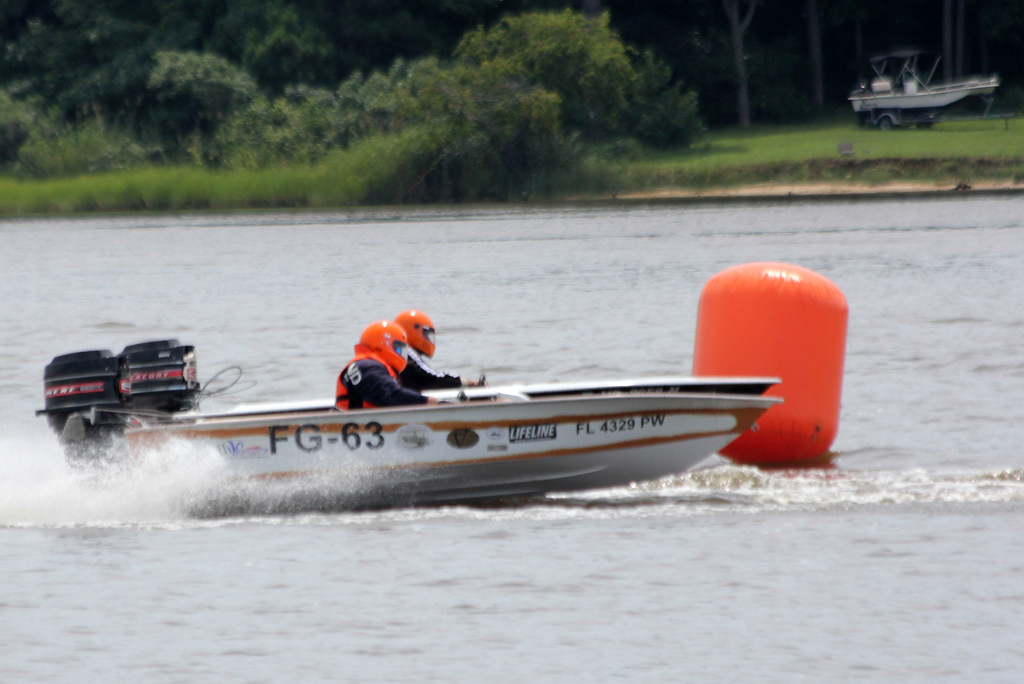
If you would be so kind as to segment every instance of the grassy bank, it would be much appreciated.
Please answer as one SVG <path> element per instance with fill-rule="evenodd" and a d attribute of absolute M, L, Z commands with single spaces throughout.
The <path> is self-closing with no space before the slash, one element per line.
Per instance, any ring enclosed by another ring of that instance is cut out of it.
<path fill-rule="evenodd" d="M 846 122 L 758 128 L 726 131 L 710 136 L 703 144 L 682 153 L 657 155 L 617 166 L 617 184 L 624 192 L 663 189 L 701 189 L 765 184 L 844 183 L 867 188 L 907 182 L 967 184 L 989 181 L 1024 184 L 1024 128 L 1019 121 L 987 120 L 939 124 L 927 129 L 908 128 L 883 132 Z"/>
<path fill-rule="evenodd" d="M 561 196 L 578 198 L 666 192 L 684 195 L 708 190 L 820 183 L 878 190 L 898 183 L 917 182 L 938 187 L 995 183 L 1024 190 L 1024 121 L 988 120 L 938 124 L 928 129 L 902 129 L 884 132 L 860 127 L 845 118 L 813 124 L 716 131 L 687 151 L 637 154 L 626 160 L 595 155 L 586 161 L 582 170 L 561 182 Z M 377 186 L 391 178 L 390 150 L 378 142 L 336 154 L 328 162 L 315 167 L 281 168 L 256 171 L 217 171 L 188 167 L 150 168 L 55 180 L 24 181 L 0 177 L 0 215 L 63 214 L 67 213 L 292 207 L 338 207 L 381 202 Z"/>
<path fill-rule="evenodd" d="M 379 203 L 376 193 L 386 192 L 402 175 L 402 164 L 407 158 L 408 135 L 370 139 L 331 156 L 326 162 L 310 167 L 285 167 L 256 170 L 217 171 L 199 167 L 151 167 L 61 179 L 29 181 L 0 177 L 0 215 L 28 215 L 103 212 L 214 210 L 345 206 Z"/>

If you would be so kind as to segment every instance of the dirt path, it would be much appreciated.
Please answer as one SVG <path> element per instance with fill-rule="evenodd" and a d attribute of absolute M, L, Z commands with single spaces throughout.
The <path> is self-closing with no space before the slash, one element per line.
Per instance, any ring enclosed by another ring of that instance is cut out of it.
<path fill-rule="evenodd" d="M 822 197 L 838 196 L 843 197 L 941 193 L 996 192 L 1024 192 L 1024 182 L 1015 183 L 1011 181 L 991 182 L 980 181 L 969 185 L 949 182 L 937 183 L 896 183 L 874 184 L 836 183 L 784 184 L 762 184 L 723 188 L 708 188 L 704 189 L 686 188 L 668 189 L 644 192 L 616 194 L 613 199 L 629 200 L 636 199 L 735 198 Z"/>

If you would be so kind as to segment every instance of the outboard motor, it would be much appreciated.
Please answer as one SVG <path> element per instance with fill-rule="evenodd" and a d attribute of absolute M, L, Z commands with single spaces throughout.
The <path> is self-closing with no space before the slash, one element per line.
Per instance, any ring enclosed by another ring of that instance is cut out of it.
<path fill-rule="evenodd" d="M 120 436 L 132 412 L 174 413 L 195 408 L 201 388 L 197 376 L 194 347 L 180 345 L 175 338 L 130 345 L 116 356 L 107 350 L 90 350 L 56 356 L 44 370 L 45 408 L 36 415 L 46 414 L 49 425 L 57 434 L 69 460 L 74 463 L 116 459 Z"/>
<path fill-rule="evenodd" d="M 134 410 L 145 411 L 177 412 L 194 408 L 200 388 L 198 383 L 194 347 L 180 345 L 175 339 L 128 345 L 120 354 L 124 364 L 121 379 L 121 391 Z"/>
<path fill-rule="evenodd" d="M 49 425 L 58 435 L 69 458 L 85 457 L 89 448 L 108 446 L 112 433 L 119 429 L 120 421 L 116 413 L 103 413 L 102 409 L 121 409 L 125 401 L 119 390 L 121 360 L 106 350 L 90 350 L 56 356 L 44 370 L 45 409 L 36 414 L 45 414 Z"/>
<path fill-rule="evenodd" d="M 89 411 L 92 407 L 105 408 L 119 408 L 122 404 L 122 398 L 119 392 L 118 381 L 120 370 L 120 359 L 107 350 L 92 350 L 56 356 L 44 370 L 45 411 L 49 425 L 59 433 L 63 431 L 69 416 L 76 412 Z"/>

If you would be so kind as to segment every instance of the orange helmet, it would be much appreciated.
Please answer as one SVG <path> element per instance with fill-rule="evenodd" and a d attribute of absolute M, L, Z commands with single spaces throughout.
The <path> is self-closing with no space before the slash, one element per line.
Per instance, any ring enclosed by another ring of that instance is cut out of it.
<path fill-rule="evenodd" d="M 432 357 L 435 350 L 435 328 L 430 318 L 422 312 L 415 310 L 408 310 L 401 313 L 395 318 L 395 322 L 401 326 L 407 333 L 409 345 L 427 357 Z"/>
<path fill-rule="evenodd" d="M 398 373 L 402 372 L 407 364 L 407 353 L 408 341 L 406 333 L 401 326 L 391 321 L 378 321 L 366 327 L 361 336 L 359 344 L 380 355 L 384 361 Z"/>

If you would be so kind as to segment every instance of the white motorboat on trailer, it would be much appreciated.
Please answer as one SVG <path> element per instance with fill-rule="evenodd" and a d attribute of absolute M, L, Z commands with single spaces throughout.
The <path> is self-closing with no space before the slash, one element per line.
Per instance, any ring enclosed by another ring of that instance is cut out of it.
<path fill-rule="evenodd" d="M 82 362 L 83 356 L 57 357 L 47 368 L 48 417 L 72 455 L 80 457 L 123 437 L 133 455 L 179 442 L 219 454 L 230 477 L 259 481 L 299 481 L 320 485 L 341 482 L 356 490 L 361 507 L 470 502 L 622 485 L 682 472 L 695 466 L 738 437 L 780 398 L 761 396 L 778 378 L 655 378 L 626 381 L 522 385 L 434 393 L 452 404 L 339 411 L 326 401 L 250 405 L 207 414 L 192 407 L 197 389 L 183 381 L 195 367 L 191 349 L 172 340 L 155 343 L 165 355 L 166 366 L 146 373 L 168 379 L 166 407 L 144 399 L 145 409 L 132 406 L 140 380 L 120 381 L 122 372 L 130 379 L 143 377 L 131 362 L 112 362 L 99 351 L 85 361 L 102 367 L 104 377 L 84 377 L 95 370 L 68 368 L 68 360 Z M 72 403 L 74 386 L 91 387 L 97 401 L 87 405 L 83 393 Z"/>
<path fill-rule="evenodd" d="M 939 62 L 939 56 L 918 50 L 905 49 L 875 56 L 869 61 L 874 75 L 869 83 L 864 83 L 850 93 L 848 99 L 861 122 L 876 125 L 884 130 L 903 123 L 927 123 L 935 119 L 940 110 L 971 96 L 991 96 L 999 85 L 1000 81 L 997 75 L 981 76 L 975 75 L 948 80 L 935 79 L 935 75 Z"/>

